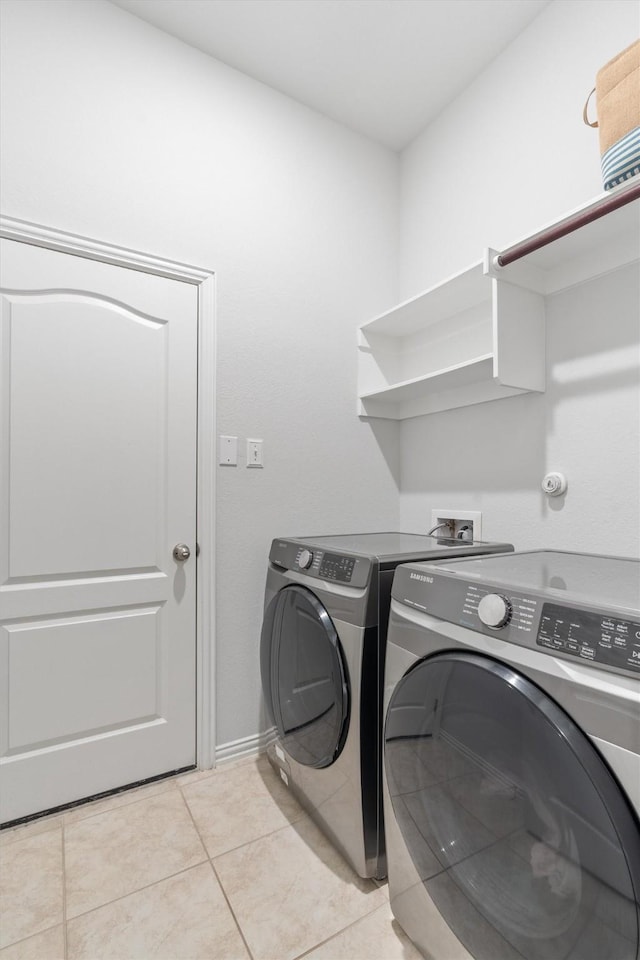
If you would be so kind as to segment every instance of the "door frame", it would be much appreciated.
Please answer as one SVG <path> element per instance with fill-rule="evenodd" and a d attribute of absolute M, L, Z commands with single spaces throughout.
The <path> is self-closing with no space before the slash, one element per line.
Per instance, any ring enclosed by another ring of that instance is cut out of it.
<path fill-rule="evenodd" d="M 197 516 L 196 589 L 196 758 L 200 770 L 215 767 L 215 649 L 216 645 L 215 622 L 215 478 L 216 395 L 215 386 L 216 342 L 215 275 L 211 270 L 167 259 L 0 214 L 0 237 L 128 268 L 195 285 L 198 295 L 197 478 L 196 507 Z"/>

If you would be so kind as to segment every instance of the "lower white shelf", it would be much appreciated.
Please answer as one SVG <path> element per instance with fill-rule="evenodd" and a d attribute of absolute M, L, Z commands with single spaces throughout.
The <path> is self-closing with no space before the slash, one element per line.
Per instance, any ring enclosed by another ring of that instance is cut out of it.
<path fill-rule="evenodd" d="M 523 393 L 525 389 L 502 384 L 494 375 L 494 354 L 485 354 L 470 360 L 371 392 L 360 394 L 358 415 L 399 420 Z"/>
<path fill-rule="evenodd" d="M 489 353 L 464 362 L 392 385 L 379 390 L 360 395 L 362 400 L 373 399 L 381 399 L 394 404 L 418 398 L 430 387 L 430 381 L 438 390 L 461 387 L 491 377 L 493 369 L 493 354 Z"/>

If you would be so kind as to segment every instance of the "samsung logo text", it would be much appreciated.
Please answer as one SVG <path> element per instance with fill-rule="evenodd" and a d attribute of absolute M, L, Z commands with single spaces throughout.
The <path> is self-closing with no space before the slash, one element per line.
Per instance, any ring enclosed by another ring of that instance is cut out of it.
<path fill-rule="evenodd" d="M 425 575 L 419 573 L 411 572 L 410 575 L 410 579 L 413 579 L 428 583 L 433 583 L 433 577 Z"/>

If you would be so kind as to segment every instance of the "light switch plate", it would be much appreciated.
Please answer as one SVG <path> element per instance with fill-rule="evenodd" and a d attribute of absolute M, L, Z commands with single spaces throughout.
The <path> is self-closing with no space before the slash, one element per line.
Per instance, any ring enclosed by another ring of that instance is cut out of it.
<path fill-rule="evenodd" d="M 246 457 L 246 466 L 249 468 L 263 468 L 263 439 L 253 439 L 247 438 Z"/>

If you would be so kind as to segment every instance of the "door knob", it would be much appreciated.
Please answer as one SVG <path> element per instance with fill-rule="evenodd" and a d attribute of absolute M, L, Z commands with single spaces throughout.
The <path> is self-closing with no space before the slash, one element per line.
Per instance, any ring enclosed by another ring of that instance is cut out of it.
<path fill-rule="evenodd" d="M 191 553 L 190 549 L 186 544 L 182 543 L 177 543 L 173 550 L 173 558 L 179 562 L 183 562 L 189 559 Z"/>

